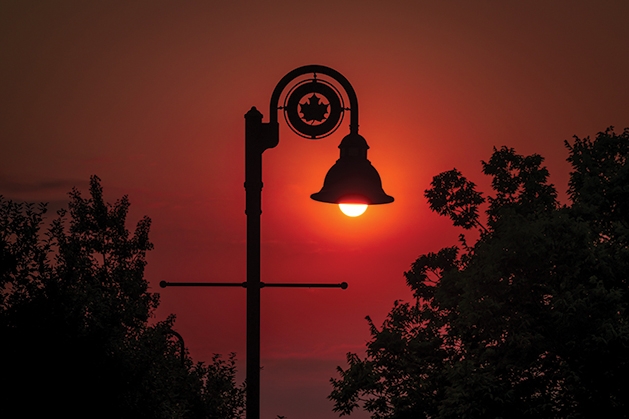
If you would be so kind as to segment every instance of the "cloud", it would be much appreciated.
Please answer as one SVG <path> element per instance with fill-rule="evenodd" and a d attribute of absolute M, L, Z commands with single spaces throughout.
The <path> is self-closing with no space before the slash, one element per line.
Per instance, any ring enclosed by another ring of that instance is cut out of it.
<path fill-rule="evenodd" d="M 0 175 L 0 194 L 8 199 L 34 201 L 41 201 L 58 200 L 62 195 L 64 196 L 74 187 L 86 187 L 89 181 L 83 180 L 53 179 L 46 179 L 30 181 L 13 179 Z"/>

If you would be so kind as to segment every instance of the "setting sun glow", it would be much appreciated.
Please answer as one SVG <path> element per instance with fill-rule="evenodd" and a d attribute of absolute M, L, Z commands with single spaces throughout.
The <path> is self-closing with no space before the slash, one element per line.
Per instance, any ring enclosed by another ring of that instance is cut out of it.
<path fill-rule="evenodd" d="M 350 217 L 356 217 L 362 215 L 366 210 L 368 206 L 367 204 L 339 204 L 339 207 L 342 212 L 346 215 Z"/>

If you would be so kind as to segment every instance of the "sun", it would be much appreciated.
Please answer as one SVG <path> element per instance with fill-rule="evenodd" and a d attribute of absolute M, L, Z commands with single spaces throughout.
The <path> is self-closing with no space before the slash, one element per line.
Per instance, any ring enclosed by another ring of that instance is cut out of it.
<path fill-rule="evenodd" d="M 368 204 L 356 204 L 340 203 L 339 206 L 340 210 L 346 215 L 350 217 L 357 217 L 363 214 L 367 210 Z"/>

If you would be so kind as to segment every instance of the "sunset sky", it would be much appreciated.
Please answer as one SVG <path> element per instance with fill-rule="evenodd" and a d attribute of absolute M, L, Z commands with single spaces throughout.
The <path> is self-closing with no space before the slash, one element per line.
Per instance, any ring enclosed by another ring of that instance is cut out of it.
<path fill-rule="evenodd" d="M 237 352 L 239 377 L 244 378 L 245 342 L 245 291 L 240 288 L 158 288 L 159 281 L 245 281 L 244 146 L 244 114 L 255 105 L 267 121 L 270 96 L 277 82 L 292 69 L 312 63 L 335 68 L 351 81 L 360 104 L 360 132 L 370 145 L 369 158 L 380 173 L 385 191 L 396 198 L 394 203 L 369 208 L 362 217 L 348 218 L 335 206 L 312 201 L 309 194 L 320 190 L 325 174 L 338 157 L 338 143 L 349 131 L 347 119 L 334 135 L 316 142 L 297 137 L 280 118 L 280 144 L 263 155 L 262 282 L 349 282 L 349 289 L 263 289 L 262 294 L 262 418 L 272 419 L 281 414 L 290 419 L 333 419 L 329 380 L 350 350 L 362 355 L 369 336 L 366 314 L 379 325 L 397 299 L 412 298 L 402 275 L 419 255 L 456 243 L 460 230 L 429 210 L 423 194 L 434 175 L 455 167 L 486 191 L 490 182 L 481 173 L 481 160 L 488 160 L 494 147 L 508 146 L 523 154 L 541 153 L 564 202 L 569 170 L 564 140 L 595 135 L 609 126 L 629 128 L 629 1 L 398 1 L 344 0 L 296 1 L 32 1 L 0 0 L 0 194 L 13 200 L 49 201 L 52 214 L 65 203 L 73 185 L 86 193 L 90 174 L 98 175 L 110 202 L 127 193 L 131 202 L 130 227 L 146 214 L 153 220 L 151 237 L 156 249 L 149 254 L 146 278 L 162 298 L 157 320 L 176 313 L 176 326 L 196 361 L 209 361 L 213 353 Z"/>

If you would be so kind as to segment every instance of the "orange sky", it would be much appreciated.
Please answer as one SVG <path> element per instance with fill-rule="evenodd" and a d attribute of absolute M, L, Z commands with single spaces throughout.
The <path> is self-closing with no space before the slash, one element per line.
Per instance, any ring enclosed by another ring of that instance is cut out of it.
<path fill-rule="evenodd" d="M 389 1 L 187 1 L 0 1 L 0 194 L 12 199 L 45 200 L 58 209 L 73 185 L 85 190 L 90 174 L 98 174 L 111 201 L 124 194 L 130 195 L 132 223 L 145 214 L 153 218 L 152 237 L 156 249 L 148 257 L 147 278 L 163 299 L 158 318 L 175 312 L 178 328 L 196 360 L 209 360 L 212 353 L 238 352 L 239 369 L 244 372 L 245 292 L 241 289 L 158 289 L 159 280 L 244 281 L 245 271 L 244 159 L 244 113 L 256 105 L 267 117 L 270 95 L 279 79 L 295 67 L 320 63 L 340 71 L 354 85 L 360 106 L 360 132 L 370 144 L 369 158 L 381 174 L 385 191 L 397 200 L 392 204 L 370 208 L 361 218 L 349 219 L 333 206 L 312 201 L 308 195 L 319 190 L 326 172 L 338 157 L 338 143 L 348 131 L 347 120 L 335 135 L 317 142 L 295 136 L 281 119 L 280 146 L 265 152 L 262 230 L 262 280 L 269 282 L 350 282 L 349 290 L 265 289 L 262 304 L 262 418 L 321 419 L 336 417 L 325 397 L 330 393 L 329 379 L 348 351 L 362 351 L 369 336 L 365 315 L 380 323 L 396 299 L 410 299 L 402 274 L 420 254 L 454 244 L 460 231 L 428 210 L 423 194 L 433 176 L 454 166 L 484 188 L 489 184 L 480 172 L 480 160 L 489 158 L 493 147 L 509 146 L 524 154 L 542 153 L 560 192 L 567 188 L 568 168 L 563 140 L 596 134 L 612 124 L 620 131 L 629 125 L 629 39 L 626 30 L 629 3 L 618 1 Z"/>

